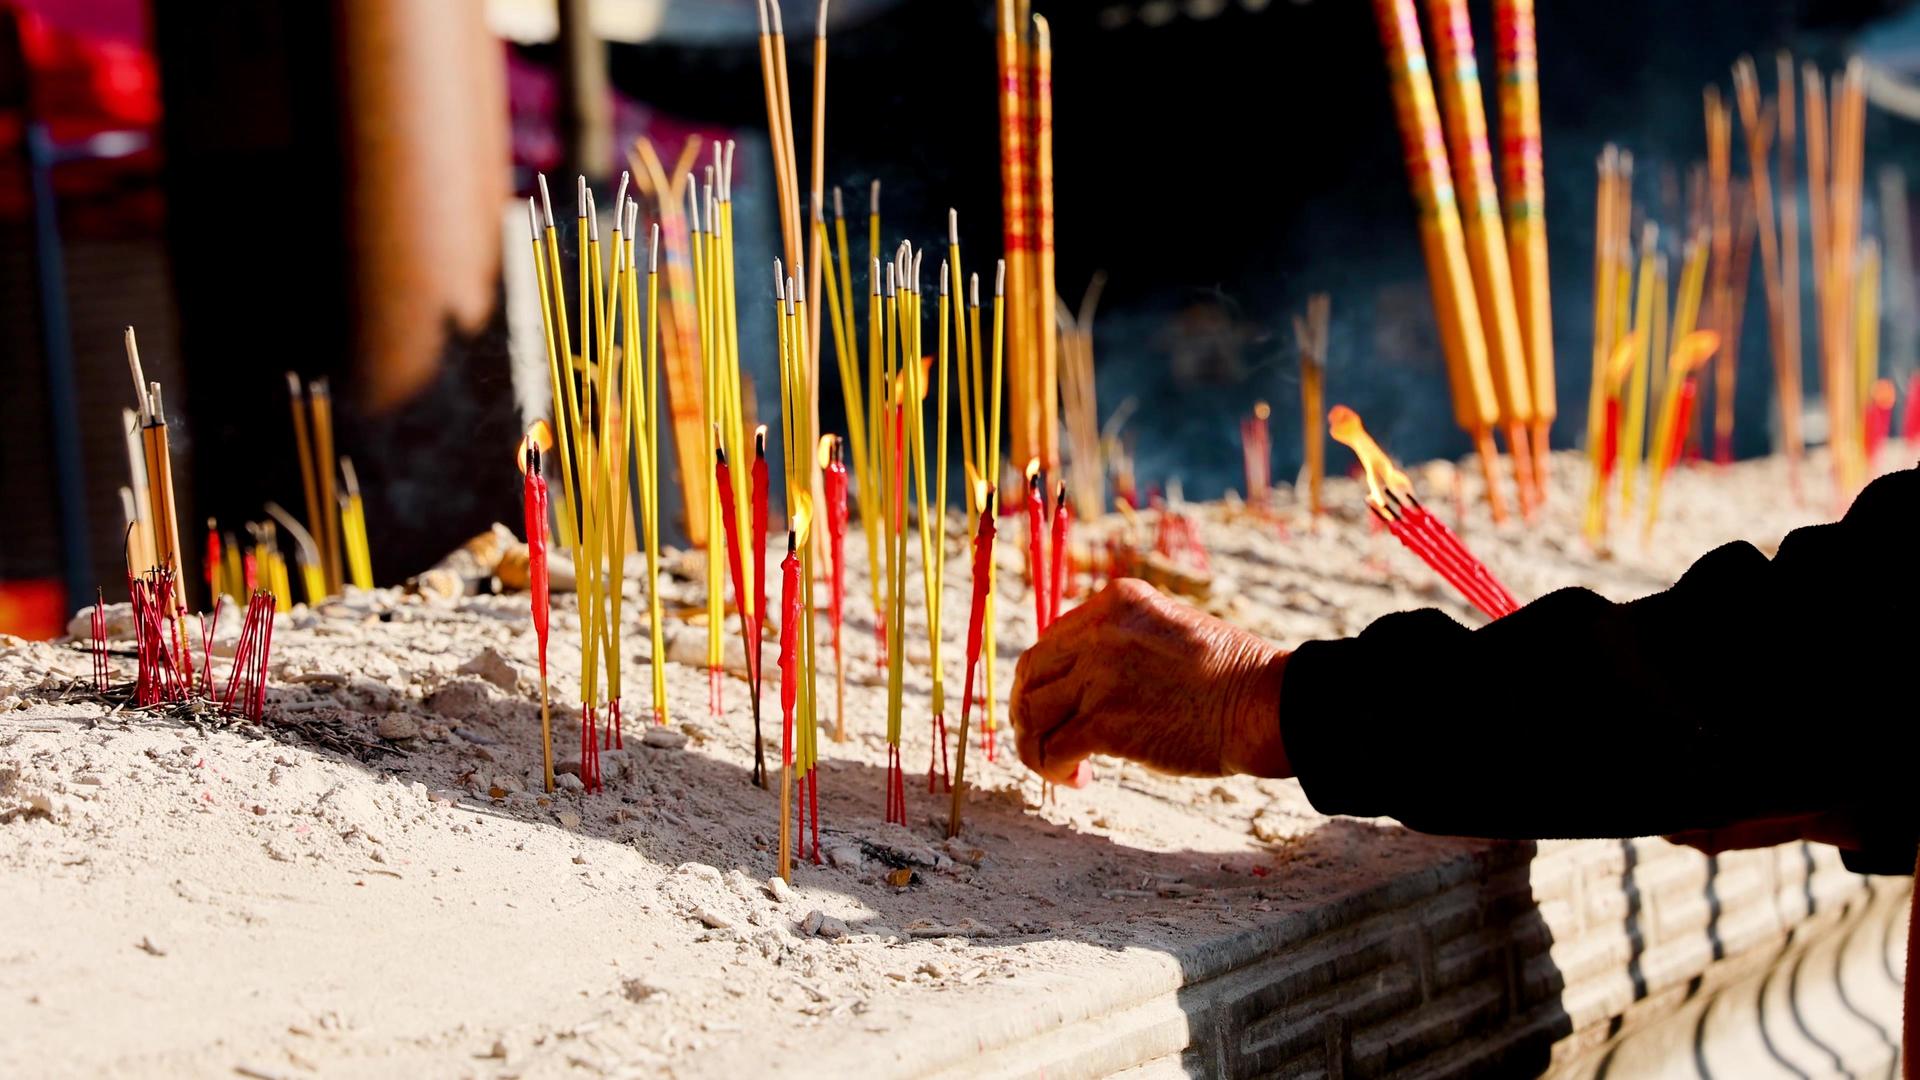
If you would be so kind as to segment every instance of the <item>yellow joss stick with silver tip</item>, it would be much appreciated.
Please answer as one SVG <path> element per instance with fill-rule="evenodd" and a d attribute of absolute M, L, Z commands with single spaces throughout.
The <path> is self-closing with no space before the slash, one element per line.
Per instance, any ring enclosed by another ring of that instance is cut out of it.
<path fill-rule="evenodd" d="M 1648 375 L 1652 345 L 1658 331 L 1652 325 L 1655 308 L 1654 299 L 1656 291 L 1662 291 L 1657 272 L 1657 226 L 1649 223 L 1643 231 L 1634 320 L 1634 329 L 1638 342 L 1624 395 L 1618 455 L 1623 513 L 1630 513 L 1633 507 L 1635 480 L 1642 459 L 1647 402 Z"/>
<path fill-rule="evenodd" d="M 835 345 L 854 467 L 862 530 L 867 545 L 870 584 L 874 590 L 876 614 L 878 610 L 879 522 L 875 457 L 880 449 L 869 445 L 870 426 L 861 381 L 861 361 L 857 337 L 853 332 L 849 264 L 841 191 L 835 188 L 835 257 L 827 261 L 825 278 L 835 336 Z M 844 718 L 836 718 L 838 731 L 844 731 Z"/>
<path fill-rule="evenodd" d="M 998 486 L 1001 437 L 1001 410 L 1004 368 L 1004 305 L 1005 261 L 1001 259 L 996 265 L 992 322 L 993 341 L 990 374 L 991 390 L 987 412 L 988 435 L 983 475 L 994 489 Z M 986 601 L 986 614 L 982 648 L 984 692 L 983 728 L 991 746 L 996 729 L 995 698 L 996 649 L 997 559 L 988 558 L 989 580 Z"/>
<path fill-rule="evenodd" d="M 646 467 L 642 497 L 645 520 L 651 662 L 655 721 L 663 725 L 667 719 L 663 603 L 659 590 L 659 449 L 660 415 L 658 409 L 658 353 L 661 330 L 658 322 L 660 229 L 657 223 L 651 229 L 647 275 L 647 296 L 645 359 L 644 459 Z M 630 313 L 630 326 L 638 325 L 637 313 Z"/>
<path fill-rule="evenodd" d="M 537 212 L 533 198 L 528 199 L 533 254 L 550 379 L 554 435 L 559 453 L 558 461 L 565 501 L 558 516 L 562 539 L 577 567 L 581 560 L 575 508 L 578 504 L 571 467 L 571 422 L 572 408 L 570 354 L 563 298 L 560 294 L 557 238 L 544 176 L 538 177 L 542 208 Z"/>
<path fill-rule="evenodd" d="M 799 504 L 803 618 L 800 629 L 801 653 L 800 733 L 798 738 L 799 774 L 803 777 L 813 776 L 817 754 L 818 714 L 816 632 L 812 520 L 812 495 L 817 474 L 808 467 L 810 448 L 814 445 L 816 434 L 810 411 L 815 400 L 812 382 L 813 363 L 808 328 L 816 324 L 810 322 L 804 282 L 796 280 L 793 298 L 795 304 L 793 381 L 794 385 L 794 420 L 799 427 L 794 442 L 793 473 L 797 484 L 792 499 Z"/>
<path fill-rule="evenodd" d="M 947 465 L 950 355 L 948 321 L 950 306 L 948 266 L 942 265 L 937 306 L 939 325 L 937 336 L 936 418 L 935 493 L 931 526 L 933 537 L 933 597 L 929 612 L 931 620 L 930 646 L 933 681 L 931 705 L 935 715 L 943 718 L 945 713 L 944 668 L 942 661 L 945 538 L 948 474 Z"/>
<path fill-rule="evenodd" d="M 895 449 L 893 411 L 904 399 L 896 383 L 894 358 L 900 333 L 897 265 L 889 262 L 886 267 L 883 313 L 885 341 L 881 354 L 881 380 L 874 388 L 875 407 L 879 411 L 883 438 L 884 515 L 888 533 L 886 560 L 887 660 L 888 671 L 887 742 L 897 756 L 901 742 L 904 660 L 901 634 L 904 611 L 905 537 L 900 473 L 904 465 Z"/>
<path fill-rule="evenodd" d="M 627 481 L 632 430 L 632 349 L 615 350 L 616 333 L 632 338 L 632 325 L 622 326 L 625 310 L 621 288 L 628 254 L 620 226 L 624 207 L 616 203 L 607 286 L 607 316 L 602 328 L 602 364 L 606 389 L 602 404 L 603 449 L 601 463 L 607 567 L 602 587 L 608 603 L 604 637 L 608 699 L 613 711 L 608 720 L 611 727 L 620 713 L 623 695 L 621 635 L 629 488 Z"/>
<path fill-rule="evenodd" d="M 948 303 L 949 275 L 951 288 L 952 340 L 952 356 L 959 369 L 959 406 L 961 425 L 963 465 L 972 463 L 978 458 L 973 433 L 972 413 L 977 409 L 968 379 L 966 365 L 968 336 L 965 320 L 965 301 L 964 278 L 962 274 L 956 210 L 950 208 L 948 222 L 949 253 L 941 285 L 943 309 Z M 975 519 L 974 498 L 969 494 L 964 497 L 969 538 Z"/>
<path fill-rule="evenodd" d="M 726 346 L 716 313 L 720 307 L 715 283 L 718 277 L 718 253 L 714 240 L 716 207 L 709 193 L 705 203 L 709 231 L 702 244 L 705 254 L 700 264 L 705 325 L 711 328 L 703 335 L 703 359 L 705 363 L 707 426 L 709 432 L 719 433 L 728 422 L 723 386 Z M 719 490 L 716 480 L 709 499 L 707 567 L 707 662 L 711 681 L 722 662 L 724 622 L 723 571 L 726 555 L 723 521 L 718 500 L 731 497 L 731 493 Z M 717 714 L 721 705 L 716 695 L 710 698 L 710 709 Z M 709 435 L 708 458 L 712 460 L 713 440 L 721 435 Z M 743 617 L 751 608 L 751 603 L 741 603 Z"/>

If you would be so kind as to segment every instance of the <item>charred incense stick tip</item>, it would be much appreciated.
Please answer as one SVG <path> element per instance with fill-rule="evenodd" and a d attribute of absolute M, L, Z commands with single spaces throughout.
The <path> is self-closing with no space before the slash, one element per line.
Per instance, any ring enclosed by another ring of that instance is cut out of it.
<path fill-rule="evenodd" d="M 155 425 L 164 426 L 166 422 L 162 397 L 161 384 L 157 381 L 149 382 L 149 397 L 150 405 L 149 422 Z"/>
<path fill-rule="evenodd" d="M 994 295 L 998 298 L 1004 295 L 1005 272 L 1006 268 L 1005 259 L 999 259 L 996 264 Z"/>
<path fill-rule="evenodd" d="M 630 174 L 627 170 L 623 170 L 620 179 L 616 192 L 616 221 L 619 221 L 619 213 L 624 206 L 626 197 L 625 193 L 629 184 Z"/>
<path fill-rule="evenodd" d="M 658 269 L 660 241 L 660 226 L 656 221 L 651 227 L 648 269 L 649 274 L 657 273 Z M 637 212 L 637 204 L 635 206 Z"/>
<path fill-rule="evenodd" d="M 1647 222 L 1643 227 L 1641 245 L 1643 251 L 1650 252 L 1657 247 L 1659 229 L 1657 223 Z"/>
<path fill-rule="evenodd" d="M 824 39 L 827 35 L 828 0 L 820 0 L 818 7 L 816 26 L 816 37 Z"/>
<path fill-rule="evenodd" d="M 870 282 L 872 295 L 879 296 L 882 292 L 882 283 L 881 264 L 879 259 L 876 257 L 871 260 Z"/>
<path fill-rule="evenodd" d="M 922 294 L 922 261 L 925 250 L 914 252 L 912 267 L 913 291 L 916 295 Z"/>
<path fill-rule="evenodd" d="M 269 501 L 263 506 L 267 513 L 294 538 L 302 562 L 308 566 L 317 567 L 321 566 L 319 549 L 310 533 L 296 520 L 275 502 Z"/>
<path fill-rule="evenodd" d="M 138 411 L 140 419 L 144 424 L 149 418 L 149 407 L 147 385 L 139 356 L 135 331 L 129 324 L 124 330 L 123 339 L 131 376 L 136 390 L 136 398 L 140 407 Z"/>
<path fill-rule="evenodd" d="M 777 36 L 784 38 L 784 28 L 780 0 L 766 0 L 767 7 L 771 17 L 773 33 Z"/>
<path fill-rule="evenodd" d="M 794 314 L 797 297 L 797 291 L 794 279 L 790 277 L 786 279 L 787 296 L 785 302 L 785 313 L 790 316 Z"/>
<path fill-rule="evenodd" d="M 788 279 L 784 275 L 780 259 L 776 257 L 773 261 L 774 293 L 776 301 L 784 301 L 786 296 L 785 283 Z"/>
<path fill-rule="evenodd" d="M 630 246 L 637 236 L 640 208 L 637 200 L 628 200 L 625 205 L 625 234 Z"/>
<path fill-rule="evenodd" d="M 948 281 L 949 277 L 947 260 L 942 260 L 939 271 L 939 296 L 946 299 L 949 295 Z"/>
<path fill-rule="evenodd" d="M 529 196 L 527 202 L 531 237 L 536 243 L 540 240 L 541 234 L 540 222 L 534 198 Z"/>
<path fill-rule="evenodd" d="M 538 174 L 537 179 L 543 213 L 544 226 L 549 229 L 554 228 L 554 220 L 547 181 L 544 174 Z"/>
<path fill-rule="evenodd" d="M 588 212 L 588 198 L 589 194 L 586 177 L 581 173 L 577 178 L 576 198 L 577 216 L 584 218 Z"/>
<path fill-rule="evenodd" d="M 824 220 L 822 202 L 822 197 L 819 192 L 814 192 L 809 195 L 812 222 L 819 223 Z"/>
<path fill-rule="evenodd" d="M 843 193 L 840 187 L 836 186 L 833 189 L 833 208 L 835 221 L 838 222 L 844 219 Z"/>
<path fill-rule="evenodd" d="M 756 0 L 756 5 L 759 22 L 759 32 L 762 37 L 770 36 L 770 26 L 766 9 L 767 0 Z"/>
<path fill-rule="evenodd" d="M 360 493 L 359 484 L 356 471 L 350 458 L 343 455 L 340 459 L 340 464 L 344 487 L 349 496 L 357 497 Z"/>
<path fill-rule="evenodd" d="M 300 399 L 302 391 L 301 383 L 297 374 L 291 371 L 286 371 L 285 377 L 291 397 L 296 401 Z"/>
<path fill-rule="evenodd" d="M 979 306 L 979 277 L 977 272 L 969 275 L 969 306 L 976 308 Z"/>
<path fill-rule="evenodd" d="M 880 198 L 881 184 L 880 180 L 876 179 L 871 182 L 870 191 L 870 215 L 878 216 L 880 208 Z"/>
<path fill-rule="evenodd" d="M 699 210 L 699 201 L 693 174 L 689 173 L 688 178 L 687 192 L 689 207 L 689 229 L 692 234 L 703 234 Z"/>
<path fill-rule="evenodd" d="M 732 167 L 736 142 L 730 138 L 725 144 L 724 162 L 722 172 L 722 188 L 724 201 L 731 203 L 732 181 Z"/>
<path fill-rule="evenodd" d="M 957 220 L 957 209 L 949 208 L 948 233 L 950 246 L 957 247 L 959 243 Z"/>
<path fill-rule="evenodd" d="M 598 216 L 593 193 L 591 189 L 583 189 L 585 196 L 585 212 L 589 242 L 595 244 L 599 243 L 598 226 Z"/>
<path fill-rule="evenodd" d="M 795 303 L 804 304 L 806 300 L 805 291 L 805 280 L 803 276 L 798 280 L 789 279 L 790 289 L 790 294 Z"/>
<path fill-rule="evenodd" d="M 897 265 L 889 263 L 885 271 L 885 296 L 890 299 L 896 296 L 896 275 Z"/>

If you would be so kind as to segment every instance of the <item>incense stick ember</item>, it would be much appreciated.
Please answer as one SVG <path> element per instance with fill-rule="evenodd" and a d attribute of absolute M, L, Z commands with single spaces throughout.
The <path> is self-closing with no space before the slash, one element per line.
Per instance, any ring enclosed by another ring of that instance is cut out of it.
<path fill-rule="evenodd" d="M 1357 414 L 1343 404 L 1332 409 L 1327 420 L 1331 436 L 1354 451 L 1366 474 L 1369 507 L 1401 543 L 1416 554 L 1472 604 L 1494 620 L 1510 613 L 1519 606 L 1512 596 L 1465 547 L 1452 530 L 1428 513 L 1413 495 L 1411 482 L 1392 462 L 1366 432 Z"/>

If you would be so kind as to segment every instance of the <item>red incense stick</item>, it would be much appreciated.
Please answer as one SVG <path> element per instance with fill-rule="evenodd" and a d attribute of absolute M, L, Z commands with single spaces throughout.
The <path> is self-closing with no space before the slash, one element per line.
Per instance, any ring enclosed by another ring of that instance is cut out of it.
<path fill-rule="evenodd" d="M 1058 486 L 1052 524 L 1051 547 L 1051 575 L 1047 622 L 1048 626 L 1060 616 L 1066 580 L 1070 573 L 1067 555 L 1067 540 L 1072 515 L 1067 500 L 1067 489 L 1064 481 Z"/>
<path fill-rule="evenodd" d="M 974 699 L 975 678 L 983 642 L 984 619 L 996 528 L 994 520 L 994 493 L 988 489 L 975 537 L 972 567 L 972 594 L 965 650 L 965 667 L 963 676 L 962 714 L 960 719 L 957 758 L 952 778 L 948 837 L 958 836 L 961 825 L 961 813 L 964 800 L 964 775 L 970 714 Z"/>
<path fill-rule="evenodd" d="M 715 492 L 720 504 L 729 571 L 742 637 L 743 650 L 748 674 L 750 699 L 754 721 L 756 754 L 752 780 L 756 786 L 765 787 L 759 692 L 760 686 L 760 651 L 757 647 L 759 637 L 757 616 L 750 613 L 738 532 L 737 512 L 731 495 L 732 487 L 730 466 L 716 430 Z"/>
<path fill-rule="evenodd" d="M 104 694 L 110 686 L 110 678 L 107 651 L 107 622 L 104 610 L 104 590 L 97 590 L 97 600 L 90 619 L 93 671 L 96 692 Z"/>
<path fill-rule="evenodd" d="M 1901 439 L 1910 443 L 1920 439 L 1920 372 L 1916 372 L 1909 378 L 1901 428 Z M 1908 446 L 1909 453 L 1915 448 Z"/>

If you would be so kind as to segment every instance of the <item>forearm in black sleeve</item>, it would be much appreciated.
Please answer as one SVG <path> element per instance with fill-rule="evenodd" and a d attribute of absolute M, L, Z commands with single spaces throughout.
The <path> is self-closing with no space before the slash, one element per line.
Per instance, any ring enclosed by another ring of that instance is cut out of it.
<path fill-rule="evenodd" d="M 1289 758 L 1315 807 L 1327 813 L 1393 817 L 1418 830 L 1448 834 L 1524 838 L 1650 835 L 1850 807 L 1907 788 L 1917 749 L 1912 670 L 1920 601 L 1915 522 L 1920 517 L 1920 471 L 1884 477 L 1862 493 L 1843 521 L 1790 533 L 1772 561 L 1746 543 L 1729 544 L 1700 559 L 1672 589 L 1629 604 L 1614 604 L 1584 589 L 1558 591 L 1474 632 L 1433 610 L 1383 617 L 1354 639 L 1309 643 L 1290 656 L 1283 680 L 1280 727 Z M 1913 809 L 1900 805 L 1910 837 Z"/>

